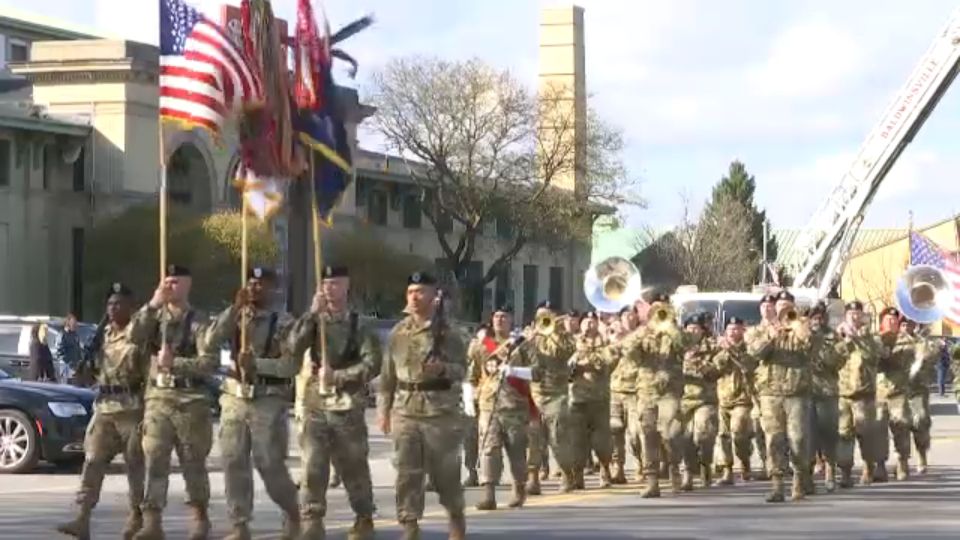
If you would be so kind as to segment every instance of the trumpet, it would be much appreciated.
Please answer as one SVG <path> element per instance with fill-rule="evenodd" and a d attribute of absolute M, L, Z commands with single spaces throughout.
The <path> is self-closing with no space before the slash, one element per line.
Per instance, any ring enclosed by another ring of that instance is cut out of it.
<path fill-rule="evenodd" d="M 790 307 L 781 312 L 778 318 L 780 325 L 785 331 L 790 332 L 801 338 L 807 338 L 810 334 L 809 318 L 801 315 L 795 307 Z"/>
<path fill-rule="evenodd" d="M 534 327 L 537 333 L 544 335 L 553 335 L 557 330 L 558 324 L 557 319 L 553 314 L 544 314 L 537 317 L 534 322 Z"/>

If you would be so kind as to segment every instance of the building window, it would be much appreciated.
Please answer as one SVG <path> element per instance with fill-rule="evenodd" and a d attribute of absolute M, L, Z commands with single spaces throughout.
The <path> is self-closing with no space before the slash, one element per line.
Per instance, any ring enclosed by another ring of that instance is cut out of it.
<path fill-rule="evenodd" d="M 524 265 L 523 270 L 523 305 L 524 320 L 529 322 L 533 320 L 538 302 L 538 267 L 535 265 Z"/>
<path fill-rule="evenodd" d="M 563 308 L 563 267 L 551 267 L 549 274 L 549 300 L 556 311 L 561 311 Z"/>
<path fill-rule="evenodd" d="M 403 197 L 403 228 L 420 229 L 422 216 L 419 196 L 415 194 L 408 194 Z"/>
<path fill-rule="evenodd" d="M 0 187 L 5 187 L 10 185 L 10 179 L 12 175 L 10 156 L 11 152 L 11 141 L 0 139 Z"/>
<path fill-rule="evenodd" d="M 29 60 L 29 45 L 23 41 L 11 39 L 9 43 L 9 51 L 8 60 L 12 62 L 24 62 Z"/>
<path fill-rule="evenodd" d="M 512 291 L 510 289 L 510 268 L 506 264 L 497 275 L 495 279 L 495 289 L 494 308 L 510 304 L 512 303 L 513 299 Z"/>
<path fill-rule="evenodd" d="M 388 197 L 386 191 L 375 189 L 369 192 L 369 200 L 367 215 L 368 221 L 372 224 L 386 226 L 388 222 Z"/>
<path fill-rule="evenodd" d="M 500 217 L 496 219 L 496 231 L 498 239 L 511 239 L 513 236 L 513 225 L 510 221 L 505 218 Z"/>
<path fill-rule="evenodd" d="M 73 164 L 73 192 L 81 192 L 85 190 L 85 149 L 81 148 L 79 155 Z"/>

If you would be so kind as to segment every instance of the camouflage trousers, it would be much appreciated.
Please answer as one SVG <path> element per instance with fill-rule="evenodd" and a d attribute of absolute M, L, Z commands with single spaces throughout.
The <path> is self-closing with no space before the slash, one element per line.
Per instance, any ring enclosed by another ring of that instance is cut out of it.
<path fill-rule="evenodd" d="M 930 413 L 929 396 L 929 392 L 911 394 L 910 399 L 910 410 L 912 414 L 911 428 L 915 445 L 918 453 L 925 454 L 929 450 L 931 442 L 930 430 L 932 425 Z"/>
<path fill-rule="evenodd" d="M 788 452 L 795 471 L 805 470 L 809 467 L 810 407 L 810 398 L 805 396 L 760 396 L 761 422 L 767 441 L 767 452 L 768 470 L 770 474 L 782 476 L 786 469 Z"/>
<path fill-rule="evenodd" d="M 464 516 L 464 498 L 460 478 L 461 461 L 460 456 L 464 427 L 463 416 L 450 414 L 428 417 L 411 417 L 393 413 L 391 421 L 391 432 L 394 448 L 394 466 L 398 474 L 395 487 L 398 522 L 417 521 L 423 517 L 425 493 L 425 474 L 429 475 L 439 496 L 440 503 L 451 516 Z"/>
<path fill-rule="evenodd" d="M 642 459 L 644 472 L 648 474 L 657 473 L 661 459 L 672 465 L 678 465 L 683 457 L 683 431 L 681 422 L 680 399 L 677 395 L 657 395 L 637 394 L 637 414 L 634 425 L 634 432 L 638 434 L 641 442 Z M 661 457 L 661 439 L 667 455 Z"/>
<path fill-rule="evenodd" d="M 481 411 L 479 418 L 479 439 L 481 444 L 480 479 L 481 484 L 496 484 L 501 478 L 503 463 L 502 454 L 506 452 L 514 485 L 520 485 L 525 482 L 527 470 L 526 454 L 527 450 L 529 415 L 525 409 L 523 412 L 511 411 L 497 411 L 495 415 L 490 411 Z"/>
<path fill-rule="evenodd" d="M 76 502 L 79 507 L 93 509 L 99 501 L 103 480 L 110 464 L 117 454 L 123 454 L 128 485 L 128 502 L 131 509 L 138 508 L 143 500 L 145 478 L 141 428 L 143 409 L 138 409 L 104 413 L 95 409 L 93 417 L 87 427 L 84 442 L 85 457 L 81 474 L 80 487 L 76 495 Z"/>
<path fill-rule="evenodd" d="M 839 405 L 837 396 L 814 396 L 811 401 L 810 423 L 811 427 L 811 449 L 810 453 L 811 461 L 818 454 L 829 464 L 837 464 L 837 450 L 839 438 Z"/>
<path fill-rule="evenodd" d="M 465 420 L 465 433 L 463 446 L 464 460 L 464 467 L 469 471 L 476 471 L 478 467 L 479 450 L 479 441 L 478 416 L 471 417 L 467 416 Z M 479 405 L 475 403 L 475 410 L 479 411 Z"/>
<path fill-rule="evenodd" d="M 876 412 L 876 403 L 874 398 L 860 399 L 853 399 L 842 397 L 839 400 L 839 422 L 838 427 L 839 441 L 837 453 L 837 464 L 842 468 L 852 467 L 854 462 L 854 449 L 855 443 L 859 443 L 861 456 L 864 463 L 874 463 L 876 459 L 876 435 L 877 431 Z"/>
<path fill-rule="evenodd" d="M 540 471 L 541 467 L 547 463 L 549 459 L 546 449 L 547 443 L 560 469 L 566 471 L 572 470 L 573 462 L 571 441 L 568 437 L 570 420 L 566 394 L 556 396 L 542 396 L 537 404 L 541 414 L 541 420 L 534 436 L 530 438 L 528 448 L 528 471 Z"/>
<path fill-rule="evenodd" d="M 254 484 L 252 468 L 256 468 L 270 498 L 288 515 L 298 515 L 297 490 L 285 462 L 288 452 L 288 439 L 287 400 L 278 396 L 266 396 L 253 399 L 244 399 L 225 393 L 220 396 L 221 412 L 219 438 L 224 472 L 226 503 L 229 517 L 233 523 L 246 523 L 251 520 L 254 498 Z"/>
<path fill-rule="evenodd" d="M 716 404 L 699 401 L 681 400 L 681 417 L 684 451 L 683 460 L 688 471 L 698 471 L 700 465 L 712 466 L 718 431 L 718 408 Z"/>
<path fill-rule="evenodd" d="M 749 464 L 752 452 L 753 422 L 751 415 L 752 405 L 739 405 L 731 407 L 720 407 L 719 412 L 719 438 L 720 464 L 729 467 L 734 466 L 734 454 L 740 462 Z"/>
<path fill-rule="evenodd" d="M 346 411 L 328 411 L 306 408 L 300 429 L 299 440 L 303 463 L 300 500 L 301 515 L 304 521 L 320 519 L 326 516 L 328 491 L 331 463 L 335 466 L 341 478 L 353 512 L 359 517 L 372 517 L 374 510 L 373 491 L 368 458 L 369 454 L 368 432 L 363 409 L 359 408 Z"/>
<path fill-rule="evenodd" d="M 592 451 L 596 452 L 597 458 L 600 463 L 605 465 L 610 463 L 612 452 L 612 437 L 610 427 L 610 402 L 606 399 L 602 401 L 576 402 L 570 405 L 570 439 L 572 446 L 574 471 L 583 470 Z"/>
<path fill-rule="evenodd" d="M 751 416 L 753 427 L 753 443 L 760 461 L 764 468 L 767 466 L 767 448 L 766 435 L 763 429 L 761 418 L 761 409 L 759 401 L 755 401 L 751 411 Z"/>
<path fill-rule="evenodd" d="M 610 406 L 610 428 L 613 440 L 612 461 L 623 467 L 626 461 L 627 444 L 639 463 L 641 461 L 640 442 L 634 429 L 634 419 L 637 414 L 636 405 L 636 392 L 619 392 L 613 391 L 611 395 Z"/>
<path fill-rule="evenodd" d="M 147 400 L 143 423 L 143 448 L 146 472 L 146 483 L 143 509 L 148 510 L 163 510 L 166 506 L 169 480 L 171 453 L 176 450 L 186 487 L 187 504 L 206 508 L 210 497 L 209 479 L 206 464 L 206 460 L 212 445 L 212 421 L 209 403 L 205 398 L 184 402 L 160 398 Z"/>
<path fill-rule="evenodd" d="M 877 400 L 876 455 L 876 463 L 884 463 L 889 459 L 891 435 L 897 455 L 901 459 L 908 460 L 911 453 L 911 424 L 913 417 L 910 408 L 910 401 L 906 395 Z"/>

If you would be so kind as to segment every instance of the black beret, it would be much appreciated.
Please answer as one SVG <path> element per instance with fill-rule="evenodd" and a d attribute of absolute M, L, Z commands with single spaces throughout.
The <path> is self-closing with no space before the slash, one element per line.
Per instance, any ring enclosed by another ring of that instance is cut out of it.
<path fill-rule="evenodd" d="M 727 319 L 725 326 L 729 326 L 735 324 L 739 324 L 741 325 L 745 324 L 745 320 L 741 318 L 736 316 L 731 316 L 731 317 Z"/>
<path fill-rule="evenodd" d="M 693 325 L 704 326 L 706 323 L 706 315 L 703 313 L 697 313 L 687 316 L 684 320 L 684 326 Z"/>
<path fill-rule="evenodd" d="M 808 311 L 808 316 L 825 316 L 827 313 L 826 305 L 822 302 L 818 302 L 818 303 L 811 307 Z"/>
<path fill-rule="evenodd" d="M 512 314 L 513 312 L 513 307 L 507 304 L 506 304 L 499 306 L 493 310 L 493 313 L 503 313 Z"/>
<path fill-rule="evenodd" d="M 625 306 L 619 311 L 619 315 L 623 315 L 624 314 L 632 311 L 634 309 L 633 308 L 629 306 Z"/>
<path fill-rule="evenodd" d="M 569 316 L 572 318 L 582 318 L 583 314 L 577 310 L 573 310 L 569 312 Z"/>
<path fill-rule="evenodd" d="M 249 268 L 248 275 L 248 279 L 270 279 L 272 280 L 276 278 L 276 272 L 270 268 L 262 267 L 258 267 Z"/>
<path fill-rule="evenodd" d="M 537 306 L 537 310 L 542 309 L 552 310 L 554 309 L 552 303 L 548 300 L 543 300 L 545 301 L 541 301 Z"/>
<path fill-rule="evenodd" d="M 663 293 L 659 293 L 654 295 L 650 303 L 670 303 L 670 298 L 668 294 Z"/>
<path fill-rule="evenodd" d="M 437 285 L 437 279 L 432 275 L 426 272 L 415 272 L 408 277 L 408 285 Z"/>
<path fill-rule="evenodd" d="M 880 312 L 879 316 L 882 320 L 882 318 L 888 315 L 892 315 L 898 318 L 902 317 L 899 310 L 894 307 L 886 307 Z"/>
<path fill-rule="evenodd" d="M 166 269 L 166 273 L 167 277 L 191 277 L 191 272 L 187 267 L 174 264 L 169 264 Z"/>
<path fill-rule="evenodd" d="M 761 302 L 762 303 L 772 303 L 776 301 L 777 300 L 777 296 L 773 294 L 767 294 L 762 297 Z"/>
<path fill-rule="evenodd" d="M 845 311 L 850 311 L 857 310 L 862 311 L 864 307 L 862 302 L 858 300 L 855 300 L 850 302 L 845 305 Z"/>
<path fill-rule="evenodd" d="M 778 293 L 776 297 L 777 301 L 785 301 L 794 302 L 795 300 L 794 296 L 788 291 L 783 290 Z"/>
<path fill-rule="evenodd" d="M 349 277 L 349 273 L 347 268 L 343 266 L 324 266 L 322 273 L 322 278 L 326 279 L 344 277 Z"/>
<path fill-rule="evenodd" d="M 106 295 L 107 300 L 111 295 L 116 295 L 124 297 L 132 297 L 133 295 L 132 290 L 124 284 L 120 282 L 114 282 L 110 287 Z"/>

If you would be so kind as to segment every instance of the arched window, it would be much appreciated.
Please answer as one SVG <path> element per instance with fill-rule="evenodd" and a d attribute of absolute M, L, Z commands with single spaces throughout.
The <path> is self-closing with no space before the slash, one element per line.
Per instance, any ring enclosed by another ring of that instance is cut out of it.
<path fill-rule="evenodd" d="M 192 206 L 201 211 L 211 211 L 210 197 L 211 177 L 205 159 L 197 147 L 192 143 L 187 142 L 180 145 L 172 154 L 167 164 L 167 176 L 168 196 L 171 203 Z"/>

